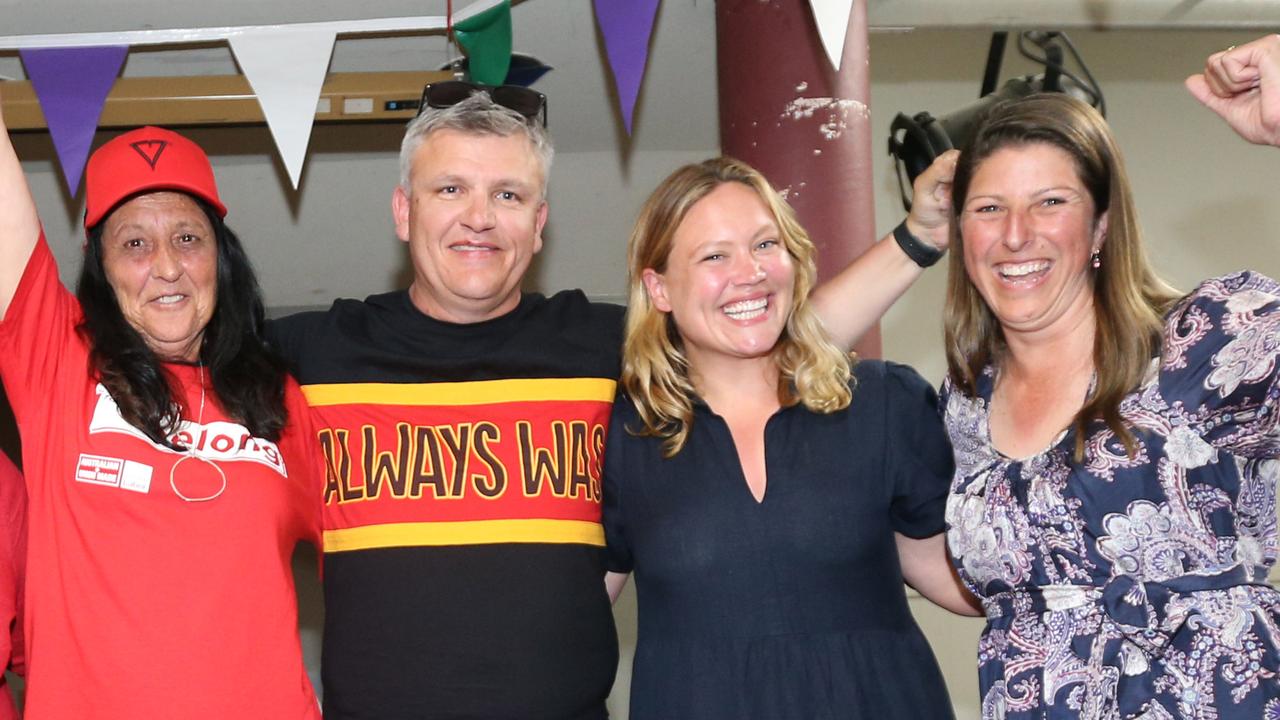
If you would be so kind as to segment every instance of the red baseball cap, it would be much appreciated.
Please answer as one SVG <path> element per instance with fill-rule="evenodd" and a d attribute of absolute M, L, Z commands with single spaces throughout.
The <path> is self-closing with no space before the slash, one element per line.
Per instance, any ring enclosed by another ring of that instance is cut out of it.
<path fill-rule="evenodd" d="M 189 193 L 209 203 L 222 218 L 228 212 L 219 197 L 211 164 L 205 152 L 193 141 L 175 132 L 154 126 L 147 126 L 120 135 L 101 146 L 89 158 L 85 173 L 86 191 L 85 228 L 92 228 L 100 222 L 121 202 L 134 195 L 149 191 L 172 190 Z"/>

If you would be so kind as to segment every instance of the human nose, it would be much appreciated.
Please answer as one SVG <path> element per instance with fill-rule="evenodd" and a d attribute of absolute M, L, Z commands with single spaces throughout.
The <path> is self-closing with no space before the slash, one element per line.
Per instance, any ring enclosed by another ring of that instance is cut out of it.
<path fill-rule="evenodd" d="M 477 194 L 471 198 L 463 218 L 463 223 L 470 229 L 474 231 L 480 231 L 492 228 L 495 223 L 495 217 L 491 200 L 487 195 Z"/>
<path fill-rule="evenodd" d="M 1028 244 L 1032 225 L 1029 212 L 1024 209 L 1010 211 L 1004 233 L 1003 242 L 1007 249 L 1016 252 Z"/>
<path fill-rule="evenodd" d="M 739 260 L 735 265 L 735 280 L 741 284 L 753 284 L 759 282 L 764 279 L 766 275 L 761 260 L 754 255 L 749 254 L 739 256 Z"/>
<path fill-rule="evenodd" d="M 183 266 L 178 251 L 168 243 L 160 243 L 154 255 L 152 265 L 152 275 L 156 278 L 171 282 L 177 280 L 183 273 Z"/>

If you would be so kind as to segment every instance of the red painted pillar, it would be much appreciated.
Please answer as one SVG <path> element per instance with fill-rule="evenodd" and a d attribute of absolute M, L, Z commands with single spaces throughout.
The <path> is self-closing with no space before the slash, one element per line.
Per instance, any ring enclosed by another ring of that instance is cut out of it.
<path fill-rule="evenodd" d="M 743 160 L 760 169 L 787 198 L 819 249 L 819 278 L 831 276 L 876 241 L 871 161 L 868 46 L 865 0 L 855 0 L 847 31 L 841 72 L 836 73 L 823 49 L 809 5 L 805 0 L 716 0 L 720 130 L 723 153 Z M 856 349 L 864 357 L 880 356 L 880 339 L 877 327 L 863 338 Z"/>

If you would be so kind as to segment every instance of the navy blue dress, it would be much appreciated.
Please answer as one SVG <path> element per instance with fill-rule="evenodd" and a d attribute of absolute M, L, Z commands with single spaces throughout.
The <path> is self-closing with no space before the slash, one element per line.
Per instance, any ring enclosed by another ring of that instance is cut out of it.
<path fill-rule="evenodd" d="M 780 409 L 765 427 L 767 486 L 764 501 L 757 503 L 746 484 L 727 424 L 699 402 L 686 446 L 674 458 L 663 459 L 661 441 L 626 432 L 641 426 L 632 401 L 624 396 L 616 401 L 606 449 L 604 513 L 610 570 L 633 573 L 639 602 L 638 641 L 632 679 L 630 717 L 634 720 L 778 720 L 952 718 L 950 702 L 934 656 L 908 608 L 893 532 L 921 539 L 942 532 L 945 500 L 953 463 L 933 391 L 910 367 L 866 360 L 855 369 L 857 382 L 849 409 L 825 416 L 798 406 Z"/>

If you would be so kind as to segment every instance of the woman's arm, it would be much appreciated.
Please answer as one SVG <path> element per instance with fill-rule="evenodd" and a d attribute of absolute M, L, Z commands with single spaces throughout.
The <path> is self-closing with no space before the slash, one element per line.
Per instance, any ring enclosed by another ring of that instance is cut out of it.
<path fill-rule="evenodd" d="M 1220 116 L 1244 139 L 1252 143 L 1280 146 L 1280 35 L 1272 34 L 1246 44 L 1213 54 L 1206 61 L 1204 72 L 1187 78 L 1186 86 L 1193 96 Z"/>
<path fill-rule="evenodd" d="M 0 320 L 4 317 L 39 236 L 40 228 L 36 207 L 18 159 L 10 140 L 7 129 L 0 110 Z"/>
<path fill-rule="evenodd" d="M 810 299 L 837 347 L 851 347 L 917 279 L 925 270 L 905 254 L 890 233 L 878 242 L 840 272 L 815 289 Z M 914 204 L 906 222 L 908 230 L 917 238 L 944 251 L 949 241 L 950 204 L 951 182 L 959 152 L 953 150 L 942 154 L 914 182 Z"/>
<path fill-rule="evenodd" d="M 933 603 L 956 614 L 979 617 L 983 612 L 981 604 L 961 583 L 948 559 L 945 543 L 945 532 L 921 539 L 914 539 L 895 532 L 898 554 L 904 578 L 907 584 Z"/>
<path fill-rule="evenodd" d="M 624 588 L 630 575 L 629 573 L 618 573 L 610 571 L 605 574 L 605 584 L 611 603 L 616 603 L 617 599 Z"/>

